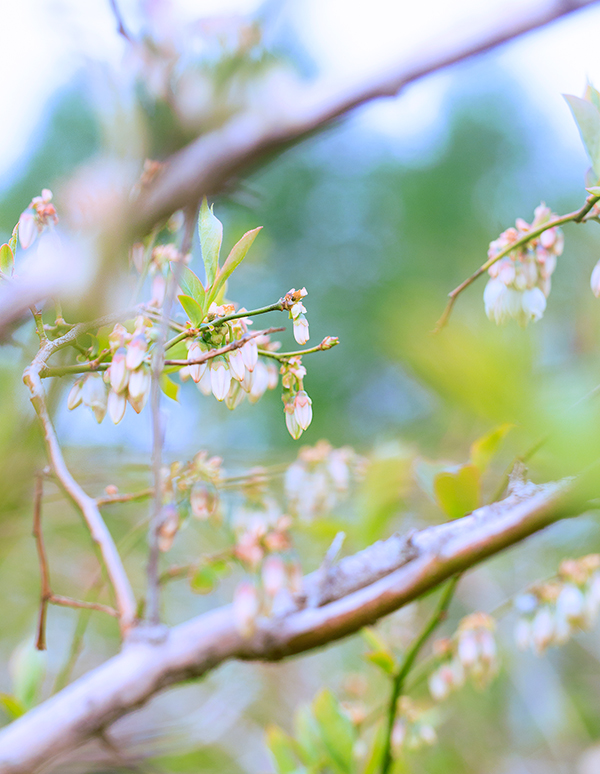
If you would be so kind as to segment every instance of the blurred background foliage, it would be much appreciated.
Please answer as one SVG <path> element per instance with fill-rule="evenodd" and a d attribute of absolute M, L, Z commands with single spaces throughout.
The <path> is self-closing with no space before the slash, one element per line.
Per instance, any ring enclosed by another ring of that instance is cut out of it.
<path fill-rule="evenodd" d="M 519 216 L 529 220 L 541 199 L 557 213 L 577 208 L 584 201 L 583 166 L 554 161 L 562 152 L 558 138 L 544 128 L 519 87 L 490 58 L 459 68 L 437 117 L 445 132 L 433 148 L 409 158 L 355 117 L 275 157 L 215 201 L 215 212 L 225 223 L 226 248 L 248 228 L 265 226 L 248 259 L 231 282 L 228 296 L 249 308 L 273 302 L 291 287 L 306 287 L 312 343 L 329 334 L 341 337 L 338 348 L 306 358 L 306 387 L 313 400 L 314 419 L 301 444 L 327 438 L 335 447 L 349 444 L 372 461 L 362 485 L 334 513 L 299 527 L 296 541 L 305 570 L 314 569 L 339 528 L 348 534 L 344 550 L 350 552 L 393 532 L 447 519 L 445 511 L 419 485 L 414 472 L 430 460 L 456 466 L 469 462 L 471 443 L 503 423 L 512 426 L 482 479 L 482 503 L 494 496 L 511 461 L 544 441 L 529 461 L 533 481 L 574 474 L 599 456 L 600 310 L 589 289 L 589 274 L 598 257 L 598 224 L 565 227 L 566 248 L 553 278 L 553 289 L 544 319 L 522 331 L 514 323 L 498 329 L 484 317 L 482 280 L 461 295 L 449 325 L 439 336 L 431 333 L 449 291 L 485 260 L 488 243 Z M 599 770 L 592 747 L 600 738 L 598 632 L 584 636 L 541 659 L 514 650 L 510 614 L 500 627 L 503 667 L 500 677 L 482 694 L 468 687 L 440 707 L 439 744 L 399 762 L 396 772 L 526 774 Z M 129 752 L 153 759 L 148 771 L 257 773 L 271 770 L 263 742 L 264 726 L 274 722 L 290 730 L 294 711 L 325 683 L 342 699 L 362 701 L 371 710 L 386 700 L 388 683 L 363 658 L 365 644 L 357 637 L 321 652 L 275 665 L 227 664 L 201 683 L 175 689 L 117 725 L 113 735 Z M 37 612 L 38 570 L 31 530 L 33 475 L 45 464 L 40 435 L 20 380 L 22 369 L 34 351 L 34 334 L 28 325 L 0 348 L 0 486 L 1 690 L 11 694 L 11 653 L 32 635 Z M 294 460 L 298 447 L 287 435 L 277 390 L 255 406 L 244 404 L 233 412 L 184 384 L 178 405 L 169 401 L 166 449 L 169 460 L 186 460 L 201 448 L 222 456 L 227 472 Z M 58 189 L 79 164 L 103 150 L 104 130 L 84 72 L 49 103 L 27 157 L 20 162 L 0 200 L 0 230 L 7 236 L 22 210 L 43 187 Z M 150 415 L 128 416 L 120 426 L 96 425 L 90 414 L 65 412 L 65 383 L 52 385 L 50 398 L 73 471 L 89 492 L 99 496 L 109 482 L 128 492 L 149 485 Z M 557 526 L 471 572 L 463 581 L 445 627 L 450 634 L 460 616 L 475 609 L 490 610 L 529 583 L 554 572 L 559 559 L 600 549 L 595 515 Z M 74 510 L 49 483 L 44 506 L 44 525 L 56 592 L 80 596 L 98 572 L 90 542 Z M 48 696 L 67 660 L 76 627 L 89 616 L 54 608 L 50 612 L 46 674 L 39 696 Z M 144 502 L 105 509 L 112 534 L 128 541 L 127 565 L 139 592 L 143 587 L 145 551 L 144 530 L 126 537 L 148 510 Z M 184 580 L 168 585 L 164 602 L 165 619 L 173 624 L 229 599 L 239 574 L 234 573 L 209 595 L 193 594 Z M 73 672 L 74 676 L 98 664 L 118 648 L 114 621 L 92 616 Z M 220 545 L 210 526 L 193 524 L 177 540 L 168 561 L 187 562 Z M 407 644 L 430 600 L 392 615 L 380 628 L 399 650 Z M 161 158 L 182 142 L 150 111 L 153 156 Z M 101 751 L 90 750 L 84 769 L 74 760 L 73 770 L 103 770 Z M 194 244 L 193 269 L 201 266 L 198 244 Z M 273 474 L 273 490 L 279 496 L 282 476 Z"/>

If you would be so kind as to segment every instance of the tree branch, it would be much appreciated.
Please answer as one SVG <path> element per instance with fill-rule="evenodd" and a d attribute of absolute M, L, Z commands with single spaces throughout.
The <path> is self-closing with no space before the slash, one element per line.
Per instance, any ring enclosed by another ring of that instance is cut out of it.
<path fill-rule="evenodd" d="M 396 535 L 338 563 L 315 608 L 305 605 L 315 585 L 323 583 L 319 573 L 305 577 L 303 594 L 288 609 L 271 618 L 260 619 L 255 635 L 246 639 L 238 632 L 231 605 L 209 612 L 152 638 L 156 630 L 136 628 L 120 653 L 0 732 L 0 774 L 32 774 L 93 736 L 170 685 L 202 675 L 230 658 L 273 661 L 325 645 L 352 633 L 416 599 L 430 589 L 560 519 L 583 512 L 590 498 L 597 495 L 597 469 L 583 479 L 536 486 L 530 483 L 513 484 L 512 491 L 503 501 L 485 506 L 460 519 L 403 536 Z"/>
<path fill-rule="evenodd" d="M 573 2 L 556 1 L 524 11 L 520 18 L 498 23 L 478 40 L 460 44 L 449 41 L 445 51 L 438 45 L 435 51 L 422 54 L 421 59 L 400 65 L 391 76 L 387 73 L 366 84 L 356 85 L 342 94 L 338 84 L 318 83 L 307 87 L 286 101 L 286 108 L 277 110 L 276 104 L 269 112 L 250 112 L 238 115 L 223 127 L 197 139 L 169 159 L 161 173 L 128 211 L 124 221 L 135 235 L 146 234 L 153 225 L 190 202 L 199 200 L 202 195 L 218 193 L 233 179 L 272 153 L 278 152 L 322 129 L 359 107 L 376 99 L 396 96 L 405 86 L 428 75 L 490 50 L 519 36 L 536 29 L 595 2 L 595 0 L 577 0 Z"/>

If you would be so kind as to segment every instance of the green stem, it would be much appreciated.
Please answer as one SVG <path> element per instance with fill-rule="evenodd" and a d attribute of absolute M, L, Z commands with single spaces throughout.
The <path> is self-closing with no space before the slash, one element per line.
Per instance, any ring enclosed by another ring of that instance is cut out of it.
<path fill-rule="evenodd" d="M 34 318 L 37 334 L 41 343 L 47 341 L 47 337 L 42 318 L 42 314 L 35 306 L 31 306 L 30 309 Z"/>
<path fill-rule="evenodd" d="M 248 311 L 238 312 L 215 319 L 199 326 L 199 332 L 213 326 L 217 326 L 232 320 L 259 315 L 273 311 L 283 311 L 283 305 L 280 300 L 276 303 L 263 307 Z"/>
<path fill-rule="evenodd" d="M 281 353 L 260 349 L 258 351 L 259 356 L 268 357 L 282 362 L 294 357 L 301 356 L 331 348 L 339 342 L 335 342 L 335 343 L 325 348 L 320 344 L 307 349 Z"/>
<path fill-rule="evenodd" d="M 411 645 L 393 679 L 392 691 L 389 702 L 386 735 L 382 757 L 381 774 L 388 774 L 393 763 L 392 746 L 392 735 L 397 713 L 397 705 L 403 689 L 405 681 L 418 655 L 425 643 L 444 618 L 461 575 L 456 575 L 449 582 L 441 595 L 433 614 L 427 622 L 421 632 Z"/>

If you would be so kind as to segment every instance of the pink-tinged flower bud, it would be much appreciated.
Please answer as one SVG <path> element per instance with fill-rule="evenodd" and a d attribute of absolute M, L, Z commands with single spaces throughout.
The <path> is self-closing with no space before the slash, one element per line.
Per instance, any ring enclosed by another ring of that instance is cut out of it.
<path fill-rule="evenodd" d="M 68 409 L 72 410 L 79 406 L 82 402 L 82 386 L 83 388 L 82 380 L 78 379 L 73 385 L 69 393 L 67 403 Z"/>
<path fill-rule="evenodd" d="M 257 591 L 253 584 L 247 581 L 243 581 L 237 587 L 234 593 L 233 602 L 233 615 L 236 627 L 241 635 L 245 638 L 249 638 L 255 630 L 260 607 Z"/>
<path fill-rule="evenodd" d="M 128 390 L 129 396 L 135 400 L 147 395 L 150 390 L 151 384 L 151 377 L 150 370 L 148 366 L 143 365 L 130 373 L 129 377 Z"/>
<path fill-rule="evenodd" d="M 255 404 L 267 390 L 269 381 L 269 375 L 266 366 L 259 360 L 253 373 L 254 375 L 253 383 L 249 395 L 249 402 Z"/>
<path fill-rule="evenodd" d="M 592 291 L 597 298 L 600 298 L 600 261 L 598 261 L 593 270 L 591 276 L 591 281 L 590 283 Z"/>
<path fill-rule="evenodd" d="M 583 623 L 585 606 L 585 600 L 582 591 L 574 584 L 568 583 L 563 586 L 556 603 L 557 613 L 557 618 L 564 618 L 568 623 L 573 624 Z"/>
<path fill-rule="evenodd" d="M 274 598 L 280 591 L 286 587 L 287 583 L 287 576 L 285 564 L 281 557 L 272 555 L 267 557 L 264 562 L 262 568 L 262 582 L 264 590 L 267 596 Z"/>
<path fill-rule="evenodd" d="M 199 520 L 206 520 L 215 512 L 218 500 L 217 492 L 214 487 L 203 481 L 198 481 L 193 484 L 190 493 L 190 505 L 192 513 Z"/>
<path fill-rule="evenodd" d="M 305 315 L 301 315 L 293 321 L 293 332 L 295 340 L 298 344 L 303 345 L 309 340 L 309 325 Z"/>
<path fill-rule="evenodd" d="M 296 319 L 302 314 L 306 313 L 307 310 L 301 302 L 296 302 L 291 308 L 290 312 L 292 319 Z"/>
<path fill-rule="evenodd" d="M 126 359 L 126 365 L 129 370 L 132 371 L 138 368 L 142 363 L 146 354 L 148 346 L 145 336 L 141 333 L 136 333 L 133 337 L 127 348 Z"/>
<path fill-rule="evenodd" d="M 294 400 L 294 415 L 299 426 L 304 430 L 306 430 L 312 421 L 312 401 L 306 392 L 302 390 L 303 391 L 298 392 Z"/>
<path fill-rule="evenodd" d="M 435 701 L 441 701 L 448 697 L 451 691 L 452 687 L 451 683 L 446 678 L 443 665 L 430 675 L 428 681 L 429 690 L 432 697 Z"/>
<path fill-rule="evenodd" d="M 91 408 L 98 423 L 101 423 L 106 413 L 107 407 L 107 389 L 101 376 L 97 373 L 87 375 L 82 388 L 82 399 L 83 403 Z"/>
<path fill-rule="evenodd" d="M 285 409 L 285 416 L 286 426 L 290 434 L 294 440 L 298 440 L 303 431 L 302 427 L 298 424 L 293 405 L 291 404 L 286 404 Z"/>
<path fill-rule="evenodd" d="M 532 622 L 531 639 L 534 650 L 537 655 L 541 655 L 554 640 L 556 625 L 555 618 L 548 606 L 543 606 L 536 614 Z"/>
<path fill-rule="evenodd" d="M 124 418 L 127 402 L 127 398 L 125 392 L 117 393 L 111 390 L 108 397 L 107 406 L 109 415 L 112 421 L 116 425 Z"/>
<path fill-rule="evenodd" d="M 268 363 L 266 367 L 267 368 L 268 382 L 268 389 L 271 390 L 276 389 L 278 385 L 279 377 L 278 368 L 272 363 Z"/>
<path fill-rule="evenodd" d="M 197 385 L 199 390 L 206 396 L 210 395 L 212 393 L 211 380 L 211 368 L 207 367 L 202 374 L 200 380 Z"/>
<path fill-rule="evenodd" d="M 246 367 L 244 378 L 241 380 L 240 385 L 244 391 L 248 393 L 251 391 L 254 381 L 254 371 L 249 371 Z"/>
<path fill-rule="evenodd" d="M 42 190 L 41 195 L 41 199 L 44 204 L 45 204 L 49 203 L 52 199 L 53 195 L 51 190 L 46 188 Z"/>
<path fill-rule="evenodd" d="M 526 321 L 536 321 L 542 318 L 544 312 L 546 307 L 546 299 L 542 291 L 539 288 L 535 287 L 529 290 L 525 290 L 522 295 L 521 304 Z"/>
<path fill-rule="evenodd" d="M 114 354 L 110 367 L 110 384 L 115 393 L 120 393 L 124 391 L 127 386 L 129 379 L 129 372 L 126 366 L 126 355 L 127 353 L 124 347 L 120 347 Z"/>
<path fill-rule="evenodd" d="M 194 382 L 199 383 L 202 376 L 207 367 L 206 362 L 188 366 L 190 376 Z M 188 352 L 188 360 L 192 361 L 200 358 L 205 354 L 197 342 L 193 342 L 190 346 Z"/>
<path fill-rule="evenodd" d="M 241 351 L 244 364 L 247 370 L 251 372 L 253 371 L 258 361 L 258 349 L 256 341 L 251 339 L 242 346 L 240 351 Z"/>
<path fill-rule="evenodd" d="M 332 336 L 326 336 L 322 341 L 320 346 L 322 350 L 326 350 L 330 349 L 338 344 L 339 344 L 339 338 Z"/>
<path fill-rule="evenodd" d="M 242 381 L 246 373 L 246 368 L 243 355 L 241 349 L 232 350 L 228 355 L 228 359 L 232 377 L 238 381 Z"/>
<path fill-rule="evenodd" d="M 130 254 L 130 258 L 131 262 L 138 273 L 142 274 L 144 267 L 144 245 L 141 243 L 136 243 L 131 247 Z"/>
<path fill-rule="evenodd" d="M 218 401 L 223 401 L 228 394 L 231 382 L 231 374 L 228 365 L 222 360 L 217 361 L 213 360 L 211 364 L 210 372 L 211 380 L 211 387 L 213 394 Z"/>
<path fill-rule="evenodd" d="M 22 213 L 19 219 L 19 240 L 23 249 L 26 249 L 32 245 L 38 234 L 38 230 L 36 221 L 34 215 L 31 211 L 27 210 Z"/>
<path fill-rule="evenodd" d="M 125 346 L 125 342 L 128 335 L 127 331 L 124 326 L 117 322 L 109 335 L 109 345 L 112 352 L 113 352 Z"/>
<path fill-rule="evenodd" d="M 232 379 L 230 383 L 230 387 L 225 402 L 228 409 L 233 410 L 239 406 L 244 399 L 246 393 L 242 389 L 239 382 Z"/>
<path fill-rule="evenodd" d="M 179 527 L 179 514 L 175 504 L 168 504 L 163 507 L 161 524 L 158 531 L 158 547 L 161 552 L 167 552 L 172 546 Z"/>
<path fill-rule="evenodd" d="M 457 654 L 462 666 L 467 669 L 474 666 L 479 657 L 479 647 L 475 633 L 471 630 L 467 630 L 461 634 L 458 641 Z"/>

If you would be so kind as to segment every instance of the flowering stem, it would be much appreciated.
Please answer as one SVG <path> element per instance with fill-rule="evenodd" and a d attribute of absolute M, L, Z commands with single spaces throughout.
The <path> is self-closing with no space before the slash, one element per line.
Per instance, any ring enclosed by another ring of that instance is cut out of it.
<path fill-rule="evenodd" d="M 440 598 L 434 612 L 408 650 L 401 665 L 393 678 L 392 691 L 388 708 L 388 715 L 385 741 L 380 772 L 386 774 L 390 771 L 393 762 L 392 747 L 392 735 L 396 718 L 398 701 L 401 695 L 405 681 L 420 651 L 428 639 L 437 627 L 444 619 L 461 575 L 456 575 L 450 580 Z"/>
<path fill-rule="evenodd" d="M 165 360 L 163 365 L 174 366 L 185 366 L 202 364 L 214 358 L 240 348 L 249 340 L 263 335 L 267 335 L 285 330 L 284 328 L 270 328 L 265 330 L 256 331 L 246 334 L 240 338 L 224 346 L 217 349 L 212 349 L 200 356 L 192 360 Z"/>
<path fill-rule="evenodd" d="M 183 331 L 171 339 L 166 342 L 164 346 L 164 350 L 166 351 L 185 339 L 193 336 L 197 335 L 197 329 L 186 329 L 188 330 Z"/>
<path fill-rule="evenodd" d="M 301 356 L 312 353 L 329 349 L 340 342 L 336 341 L 335 342 L 324 347 L 323 343 L 307 349 L 288 352 L 280 353 L 259 349 L 258 354 L 262 356 L 278 360 L 284 362 L 293 357 Z"/>
<path fill-rule="evenodd" d="M 220 325 L 229 321 L 258 315 L 273 311 L 282 311 L 284 307 L 281 301 L 277 301 L 279 302 L 263 307 L 248 311 L 238 312 L 215 319 L 199 326 L 200 331 L 204 330 L 212 326 Z"/>
<path fill-rule="evenodd" d="M 521 247 L 551 228 L 557 227 L 570 222 L 581 223 L 596 203 L 600 200 L 600 196 L 589 195 L 581 209 L 572 212 L 549 220 L 535 229 L 529 231 L 520 238 L 506 247 L 496 255 L 490 258 L 471 275 L 447 295 L 449 299 L 442 315 L 437 322 L 433 332 L 438 333 L 447 323 L 458 295 L 475 281 L 495 263 L 516 249 Z"/>

